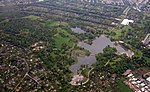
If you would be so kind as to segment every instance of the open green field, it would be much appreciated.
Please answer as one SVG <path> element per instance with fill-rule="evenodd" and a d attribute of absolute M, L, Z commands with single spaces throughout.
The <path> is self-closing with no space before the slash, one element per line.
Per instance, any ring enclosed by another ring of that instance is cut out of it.
<path fill-rule="evenodd" d="M 111 38 L 116 39 L 120 38 L 118 37 L 121 36 L 122 33 L 126 33 L 125 34 L 130 30 L 133 29 L 133 28 L 129 26 L 126 26 L 121 29 L 115 29 L 111 31 L 115 32 L 115 35 L 111 36 Z"/>
<path fill-rule="evenodd" d="M 114 32 L 116 33 L 116 35 L 112 37 L 115 38 L 119 38 L 120 35 L 121 37 L 121 31 L 119 30 Z"/>
<path fill-rule="evenodd" d="M 27 18 L 31 20 L 35 20 L 41 18 L 39 16 L 31 15 L 25 17 L 23 18 Z"/>
<path fill-rule="evenodd" d="M 138 57 L 142 57 L 142 52 L 139 50 L 137 50 L 133 49 L 134 55 L 134 56 Z"/>
<path fill-rule="evenodd" d="M 56 43 L 55 43 L 57 48 L 61 48 L 62 44 L 64 43 L 70 46 L 74 45 L 72 44 L 74 43 L 70 42 L 70 39 L 66 37 L 65 38 L 58 34 L 57 34 L 55 38 Z"/>
<path fill-rule="evenodd" d="M 67 31 L 61 28 L 57 28 L 57 33 L 54 38 L 55 40 L 55 44 L 57 48 L 61 49 L 62 45 L 65 44 L 70 47 L 72 47 L 74 44 L 75 43 L 71 40 L 76 38 L 75 37 L 67 32 Z"/>
<path fill-rule="evenodd" d="M 133 92 L 130 88 L 121 81 L 117 81 L 116 85 L 117 83 L 117 90 L 118 88 L 117 92 Z"/>
<path fill-rule="evenodd" d="M 55 26 L 63 25 L 64 26 L 68 26 L 68 23 L 59 21 L 55 21 L 49 20 L 46 22 L 46 25 L 50 27 Z"/>

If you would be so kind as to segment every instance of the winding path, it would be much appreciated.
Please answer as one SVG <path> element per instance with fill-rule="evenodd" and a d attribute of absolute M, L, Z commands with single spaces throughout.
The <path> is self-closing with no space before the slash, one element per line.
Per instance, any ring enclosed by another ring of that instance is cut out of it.
<path fill-rule="evenodd" d="M 94 68 L 92 66 L 92 68 L 88 73 L 88 79 L 84 82 L 81 84 L 83 85 L 87 83 L 89 81 L 89 77 L 90 73 Z"/>

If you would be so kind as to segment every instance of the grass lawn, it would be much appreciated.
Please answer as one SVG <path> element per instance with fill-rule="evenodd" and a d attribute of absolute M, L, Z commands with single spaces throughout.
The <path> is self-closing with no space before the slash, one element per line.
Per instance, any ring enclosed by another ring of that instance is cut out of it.
<path fill-rule="evenodd" d="M 57 55 L 53 52 L 51 53 L 50 53 L 53 58 L 55 58 Z"/>
<path fill-rule="evenodd" d="M 63 43 L 64 43 L 71 47 L 75 44 L 74 43 L 71 39 L 75 39 L 75 37 L 67 32 L 67 31 L 61 28 L 57 28 L 57 34 L 55 36 L 55 43 L 57 48 L 61 49 Z M 66 37 L 62 37 L 61 35 L 62 34 Z"/>
<path fill-rule="evenodd" d="M 138 50 L 136 50 L 135 52 L 134 50 L 134 55 L 137 57 L 141 57 L 142 56 L 142 52 Z"/>
<path fill-rule="evenodd" d="M 118 91 L 116 92 L 133 92 L 128 86 L 121 81 L 117 81 L 117 87 Z"/>
<path fill-rule="evenodd" d="M 115 38 L 119 38 L 120 35 L 121 37 L 121 31 L 119 30 L 115 32 L 117 34 L 113 37 Z"/>
<path fill-rule="evenodd" d="M 41 18 L 39 16 L 31 15 L 25 17 L 23 18 L 27 18 L 31 20 L 35 20 Z"/>
<path fill-rule="evenodd" d="M 134 29 L 130 26 L 125 26 L 121 29 L 117 29 L 111 30 L 116 33 L 113 37 L 112 35 L 111 38 L 116 39 L 120 38 L 118 37 L 121 36 L 123 31 L 125 34 L 129 31 L 131 31 L 128 29 L 132 29 L 130 30 Z"/>
<path fill-rule="evenodd" d="M 55 26 L 61 25 L 68 26 L 68 23 L 65 22 L 55 21 L 48 20 L 46 23 L 46 25 L 50 27 Z"/>
<path fill-rule="evenodd" d="M 55 43 L 57 48 L 61 48 L 62 44 L 65 43 L 70 46 L 70 45 L 73 43 L 69 42 L 70 38 L 66 38 L 65 36 L 65 38 L 58 34 L 55 36 L 55 39 L 56 43 Z"/>
<path fill-rule="evenodd" d="M 114 36 L 111 36 L 111 38 L 116 39 L 120 38 L 118 37 L 121 36 L 121 31 L 119 29 L 117 30 L 118 29 L 112 31 L 116 33 L 115 34 Z"/>

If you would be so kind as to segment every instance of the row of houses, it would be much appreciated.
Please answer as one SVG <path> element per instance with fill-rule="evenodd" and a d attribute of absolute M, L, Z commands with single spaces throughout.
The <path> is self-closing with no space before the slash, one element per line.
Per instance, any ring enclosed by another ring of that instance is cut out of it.
<path fill-rule="evenodd" d="M 125 73 L 123 73 L 123 76 L 125 76 L 126 80 L 123 82 L 130 87 L 134 92 L 150 92 L 150 80 L 150 75 L 148 75 L 149 77 L 145 78 L 141 77 L 143 76 L 138 76 L 133 72 L 129 69 L 128 70 L 127 69 Z M 148 74 L 150 73 L 145 73 Z"/>

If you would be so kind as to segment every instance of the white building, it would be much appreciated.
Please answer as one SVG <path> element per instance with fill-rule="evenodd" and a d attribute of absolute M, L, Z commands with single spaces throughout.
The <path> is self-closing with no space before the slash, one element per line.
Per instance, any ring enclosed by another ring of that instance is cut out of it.
<path fill-rule="evenodd" d="M 146 80 L 150 82 L 150 78 L 149 76 Z"/>
<path fill-rule="evenodd" d="M 129 25 L 129 23 L 133 23 L 135 21 L 131 20 L 125 19 L 120 23 L 123 25 Z"/>
<path fill-rule="evenodd" d="M 45 1 L 43 0 L 39 0 L 39 2 Z"/>

